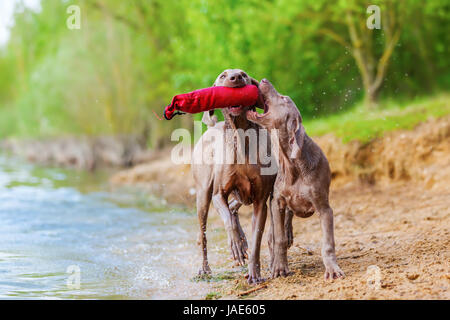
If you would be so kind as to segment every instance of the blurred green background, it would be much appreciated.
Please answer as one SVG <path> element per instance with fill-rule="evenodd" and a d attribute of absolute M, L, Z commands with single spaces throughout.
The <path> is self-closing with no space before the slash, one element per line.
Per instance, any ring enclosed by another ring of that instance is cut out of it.
<path fill-rule="evenodd" d="M 26 9 L 18 3 L 9 42 L 0 48 L 0 137 L 43 137 L 67 135 L 101 135 L 132 134 L 145 136 L 150 147 L 160 147 L 169 140 L 169 133 L 176 127 L 192 128 L 192 116 L 178 117 L 170 122 L 158 120 L 152 111 L 160 114 L 173 95 L 212 85 L 217 75 L 225 68 L 242 68 L 257 80 L 265 77 L 272 81 L 279 91 L 292 97 L 299 108 L 312 135 L 333 131 L 345 140 L 356 138 L 363 140 L 370 139 L 386 130 L 411 126 L 429 116 L 439 116 L 450 113 L 448 90 L 450 86 L 449 59 L 449 2 L 444 0 L 362 1 L 284 0 L 213 0 L 129 0 L 82 0 L 76 1 L 40 0 L 40 10 Z M 381 7 L 381 30 L 366 28 L 367 7 L 374 4 Z M 72 3 L 81 7 L 81 30 L 68 30 L 66 22 L 70 15 L 65 11 Z"/>

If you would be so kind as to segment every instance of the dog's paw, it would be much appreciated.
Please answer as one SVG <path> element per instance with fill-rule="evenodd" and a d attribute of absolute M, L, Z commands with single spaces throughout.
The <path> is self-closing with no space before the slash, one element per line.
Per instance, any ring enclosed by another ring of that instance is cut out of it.
<path fill-rule="evenodd" d="M 199 269 L 198 274 L 199 276 L 210 275 L 211 275 L 212 272 L 209 266 L 210 265 L 205 265 L 207 266 L 203 266 Z"/>
<path fill-rule="evenodd" d="M 334 263 L 324 267 L 326 268 L 325 269 L 324 278 L 327 281 L 341 278 L 345 278 L 345 274 L 344 273 L 336 263 Z"/>
<path fill-rule="evenodd" d="M 266 281 L 267 280 L 263 278 L 259 275 L 251 275 L 251 273 L 250 273 L 245 276 L 247 279 L 248 284 L 253 285 L 262 283 Z"/>
<path fill-rule="evenodd" d="M 282 261 L 276 257 L 274 257 L 271 268 L 271 272 L 272 278 L 281 277 L 286 277 L 290 274 L 287 261 Z"/>
<path fill-rule="evenodd" d="M 266 281 L 265 279 L 261 277 L 260 269 L 261 268 L 256 265 L 254 265 L 251 263 L 250 262 L 248 270 L 248 274 L 244 277 L 247 279 L 248 284 L 258 284 Z"/>
<path fill-rule="evenodd" d="M 247 249 L 248 251 L 248 246 L 246 240 L 241 238 L 238 236 L 233 236 L 229 241 L 230 248 L 232 257 L 239 265 L 244 266 L 246 261 L 244 260 L 248 258 Z"/>

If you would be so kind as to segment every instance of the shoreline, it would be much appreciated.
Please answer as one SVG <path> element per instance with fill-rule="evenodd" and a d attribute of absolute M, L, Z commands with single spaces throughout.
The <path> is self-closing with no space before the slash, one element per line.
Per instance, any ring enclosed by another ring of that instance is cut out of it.
<path fill-rule="evenodd" d="M 388 186 L 393 183 L 412 183 L 429 189 L 446 187 L 446 181 L 450 181 L 450 173 L 447 169 L 450 165 L 450 115 L 437 119 L 431 119 L 418 125 L 412 130 L 401 130 L 390 132 L 383 136 L 365 144 L 355 141 L 344 144 L 341 140 L 330 134 L 320 137 L 313 137 L 314 141 L 321 147 L 329 161 L 332 173 L 331 189 L 337 189 L 349 183 L 357 183 L 363 186 Z M 139 164 L 131 168 L 120 171 L 111 177 L 110 181 L 111 187 L 130 186 L 138 187 L 163 198 L 170 203 L 185 205 L 191 208 L 195 208 L 195 187 L 189 164 L 176 165 L 172 163 L 170 156 L 170 148 L 155 153 L 152 161 Z"/>

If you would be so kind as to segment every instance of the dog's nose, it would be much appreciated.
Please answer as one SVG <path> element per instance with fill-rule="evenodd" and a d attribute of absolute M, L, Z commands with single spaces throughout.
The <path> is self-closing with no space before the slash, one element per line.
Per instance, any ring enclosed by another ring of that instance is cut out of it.
<path fill-rule="evenodd" d="M 232 76 L 231 74 L 230 81 L 234 82 L 241 81 L 243 78 L 241 74 L 233 74 Z"/>

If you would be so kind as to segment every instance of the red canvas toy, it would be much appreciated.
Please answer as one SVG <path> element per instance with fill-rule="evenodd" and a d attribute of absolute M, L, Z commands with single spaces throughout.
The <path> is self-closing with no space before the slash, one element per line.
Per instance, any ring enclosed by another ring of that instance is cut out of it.
<path fill-rule="evenodd" d="M 212 110 L 212 109 L 225 108 L 235 106 L 251 106 L 256 105 L 259 94 L 258 88 L 254 85 L 248 85 L 238 88 L 223 87 L 221 86 L 207 88 L 194 91 L 189 93 L 177 95 L 173 97 L 171 104 L 166 107 L 164 111 L 164 115 L 165 119 L 170 120 L 177 114 L 183 114 L 179 111 L 190 113 L 197 113 Z"/>

